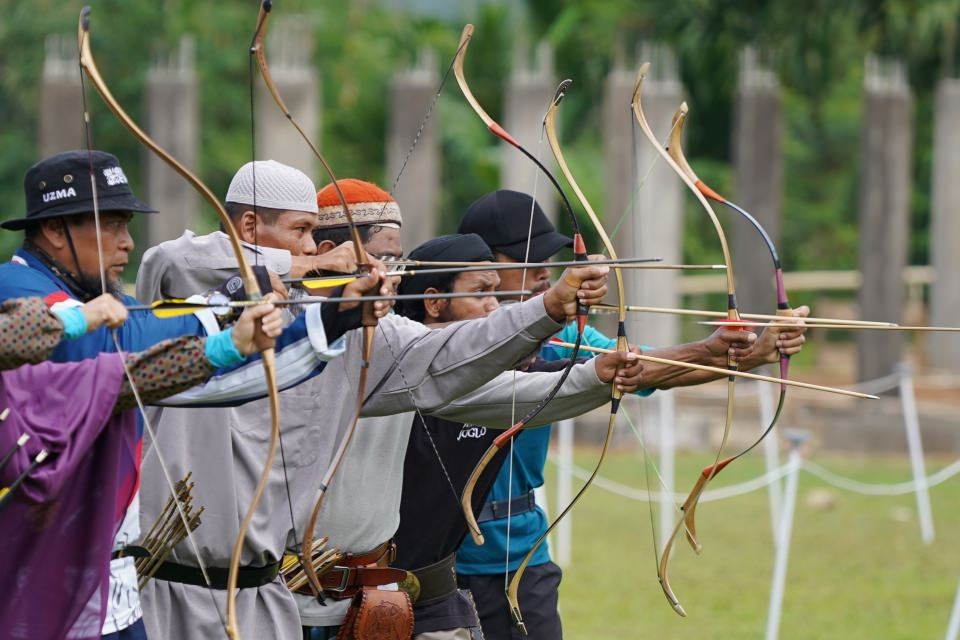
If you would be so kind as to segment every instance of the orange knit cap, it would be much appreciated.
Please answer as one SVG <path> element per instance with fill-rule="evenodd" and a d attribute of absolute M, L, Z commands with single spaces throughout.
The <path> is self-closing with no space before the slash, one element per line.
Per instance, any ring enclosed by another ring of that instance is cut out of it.
<path fill-rule="evenodd" d="M 388 193 L 373 183 L 351 178 L 337 180 L 337 184 L 342 192 L 348 204 L 351 214 L 356 225 L 376 225 L 398 227 L 402 226 L 402 218 L 398 204 Z M 333 184 L 328 184 L 317 193 L 318 228 L 333 228 L 349 226 L 339 197 Z"/>

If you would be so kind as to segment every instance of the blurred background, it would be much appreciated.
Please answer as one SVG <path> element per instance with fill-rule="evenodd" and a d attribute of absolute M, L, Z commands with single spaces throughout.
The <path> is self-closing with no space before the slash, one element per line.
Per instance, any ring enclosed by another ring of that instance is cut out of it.
<path fill-rule="evenodd" d="M 452 232 L 469 203 L 499 186 L 534 192 L 562 230 L 571 230 L 556 194 L 525 158 L 486 131 L 447 72 L 465 22 L 477 26 L 465 60 L 465 76 L 481 105 L 548 165 L 554 166 L 539 123 L 561 78 L 575 81 L 559 112 L 561 144 L 572 171 L 624 256 L 657 255 L 670 262 L 721 263 L 717 234 L 702 208 L 638 130 L 628 106 L 640 62 L 653 63 L 644 90 L 644 109 L 658 139 L 668 141 L 673 113 L 685 99 L 691 109 L 684 128 L 684 153 L 703 181 L 752 212 L 769 230 L 780 252 L 792 305 L 810 304 L 814 315 L 954 326 L 960 307 L 960 87 L 957 45 L 960 0 L 593 0 L 465 1 L 281 0 L 274 3 L 266 55 L 283 97 L 340 177 L 371 179 L 394 192 L 404 212 L 406 250 L 435 234 Z M 944 532 L 960 524 L 960 491 L 955 480 L 929 487 L 919 460 L 948 471 L 960 448 L 956 417 L 960 335 L 818 330 L 795 361 L 792 376 L 824 384 L 871 383 L 886 396 L 879 403 L 834 403 L 806 393 L 789 399 L 781 424 L 811 433 L 802 454 L 881 487 L 913 482 L 907 493 L 851 494 L 797 506 L 797 539 L 811 546 L 794 552 L 801 569 L 789 581 L 780 635 L 791 638 L 940 638 L 949 625 L 960 555 L 931 535 L 934 520 Z M 320 187 L 328 179 L 266 93 L 247 53 L 260 5 L 252 0 L 219 1 L 93 1 L 90 42 L 102 76 L 131 117 L 221 195 L 237 167 L 255 157 L 282 160 L 308 171 Z M 693 582 L 694 620 L 677 620 L 659 594 L 649 537 L 662 527 L 645 522 L 646 505 L 626 513 L 601 488 L 576 526 L 562 604 L 572 637 L 759 637 L 765 629 L 775 538 L 755 521 L 768 501 L 762 494 L 730 500 L 730 511 L 702 509 L 722 534 L 715 544 L 728 570 L 684 552 L 675 582 Z M 31 163 L 58 151 L 85 147 L 75 40 L 80 3 L 0 0 L 0 218 L 23 215 L 22 176 Z M 639 438 L 646 427 L 653 451 L 665 448 L 657 426 L 670 421 L 675 435 L 677 492 L 683 492 L 719 442 L 725 397 L 720 386 L 626 407 L 636 415 L 637 430 L 622 429 L 611 470 L 625 484 L 645 484 Z M 188 228 L 202 233 L 216 227 L 215 217 L 185 184 L 128 135 L 88 84 L 93 145 L 118 155 L 136 192 L 163 213 L 136 225 L 137 253 Z M 739 217 L 716 207 L 731 244 L 742 309 L 772 314 L 776 302 L 769 254 L 756 232 Z M 628 303 L 723 310 L 724 277 L 713 273 L 629 273 Z M 638 342 L 659 345 L 702 337 L 708 330 L 687 319 L 633 314 L 628 332 Z M 759 436 L 762 388 L 738 402 L 742 445 Z M 601 417 L 578 420 L 577 459 L 591 460 Z M 636 565 L 597 549 L 595 536 L 622 535 Z M 742 477 L 776 475 L 779 461 L 748 457 Z M 840 530 L 859 532 L 857 542 L 821 553 Z M 805 473 L 800 491 L 844 491 Z M 589 249 L 600 252 L 596 234 L 575 202 Z M 22 237 L 0 233 L 0 258 L 7 259 Z M 619 603 L 610 593 L 637 595 Z M 737 589 L 722 587 L 735 572 Z M 774 435 L 775 452 L 788 450 Z"/>

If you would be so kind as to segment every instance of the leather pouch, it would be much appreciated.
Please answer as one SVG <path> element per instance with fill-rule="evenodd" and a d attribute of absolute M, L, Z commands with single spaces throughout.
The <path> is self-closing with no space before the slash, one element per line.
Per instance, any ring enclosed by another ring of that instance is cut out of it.
<path fill-rule="evenodd" d="M 337 634 L 338 640 L 408 640 L 412 638 L 414 622 L 412 603 L 407 593 L 400 591 L 389 591 L 366 587 L 355 595 L 344 621 Z"/>

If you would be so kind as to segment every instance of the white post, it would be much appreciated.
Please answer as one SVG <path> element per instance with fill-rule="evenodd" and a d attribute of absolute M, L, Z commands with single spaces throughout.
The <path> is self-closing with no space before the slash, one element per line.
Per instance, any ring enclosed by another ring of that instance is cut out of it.
<path fill-rule="evenodd" d="M 778 524 L 780 517 L 782 498 L 782 489 L 781 480 L 778 478 L 768 484 L 768 498 L 770 507 L 771 529 L 774 542 L 778 541 Z M 772 420 L 774 412 L 773 395 L 770 384 L 759 382 L 758 395 L 761 420 L 761 429 L 766 429 Z M 768 474 L 779 468 L 778 438 L 775 432 L 768 435 L 762 442 L 763 451 L 766 468 Z"/>
<path fill-rule="evenodd" d="M 765 638 L 769 640 L 776 640 L 778 636 L 785 586 L 790 544 L 795 508 L 799 474 L 802 462 L 800 447 L 810 436 L 807 432 L 791 431 L 786 434 L 791 446 L 788 463 L 789 469 L 785 486 L 785 501 L 783 505 L 781 520 L 777 528 L 779 533 L 777 541 L 773 577 L 768 612 L 768 619 Z"/>
<path fill-rule="evenodd" d="M 919 423 L 911 372 L 909 364 L 903 363 L 897 369 L 899 376 L 899 388 L 904 422 L 915 490 L 920 528 L 922 540 L 929 545 L 934 541 L 934 528 L 930 503 Z"/>
<path fill-rule="evenodd" d="M 673 529 L 676 509 L 674 501 L 675 459 L 675 396 L 673 392 L 664 390 L 656 392 L 658 403 L 658 422 L 660 445 L 660 468 L 663 486 L 660 501 L 660 540 L 663 545 L 669 537 Z"/>
<path fill-rule="evenodd" d="M 557 432 L 558 465 L 557 486 L 557 499 L 558 513 L 568 505 L 572 499 L 573 489 L 573 479 L 572 468 L 573 462 L 574 420 L 570 419 L 558 422 L 556 426 Z M 555 560 L 559 566 L 566 568 L 572 561 L 572 513 L 568 513 L 556 528 L 555 547 Z"/>
<path fill-rule="evenodd" d="M 959 583 L 946 635 L 944 640 L 956 640 L 960 634 L 960 585 Z"/>

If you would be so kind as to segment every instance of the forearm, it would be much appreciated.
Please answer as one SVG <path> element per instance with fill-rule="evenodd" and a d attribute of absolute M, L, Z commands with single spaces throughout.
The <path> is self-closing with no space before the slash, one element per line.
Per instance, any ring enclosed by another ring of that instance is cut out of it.
<path fill-rule="evenodd" d="M 364 415 L 384 415 L 413 409 L 430 410 L 447 404 L 476 389 L 514 366 L 521 359 L 539 347 L 540 343 L 561 328 L 545 312 L 543 302 L 537 298 L 503 308 L 484 318 L 455 323 L 441 329 L 427 330 L 421 325 L 401 318 L 381 321 L 370 376 L 371 380 L 381 380 L 375 393 L 369 396 L 364 406 Z"/>
<path fill-rule="evenodd" d="M 184 336 L 163 341 L 143 351 L 131 354 L 126 357 L 126 365 L 143 404 L 151 404 L 202 383 L 216 370 L 206 356 L 205 349 L 206 337 Z M 137 406 L 130 379 L 125 378 L 116 405 L 115 411 L 120 412 Z"/>
<path fill-rule="evenodd" d="M 511 371 L 502 374 L 485 385 L 432 412 L 444 418 L 500 429 L 507 428 L 524 417 L 538 405 L 556 385 L 562 375 L 562 371 L 543 373 L 538 372 L 528 373 Z M 595 363 L 590 361 L 574 365 L 570 374 L 555 396 L 531 422 L 529 426 L 537 426 L 580 415 L 602 405 L 610 399 L 610 385 L 602 382 L 597 376 Z"/>
<path fill-rule="evenodd" d="M 651 362 L 644 362 L 643 376 L 645 388 L 666 389 L 683 386 L 691 386 L 723 378 L 722 374 L 690 369 L 677 365 L 669 365 Z M 682 362 L 726 368 L 726 357 L 713 355 L 707 348 L 703 340 L 669 347 L 643 351 L 645 355 Z"/>
<path fill-rule="evenodd" d="M 24 364 L 33 364 L 46 360 L 63 337 L 63 323 L 49 310 L 42 298 L 15 298 L 3 302 L 0 306 L 0 369 L 5 370 L 16 368 Z"/>

